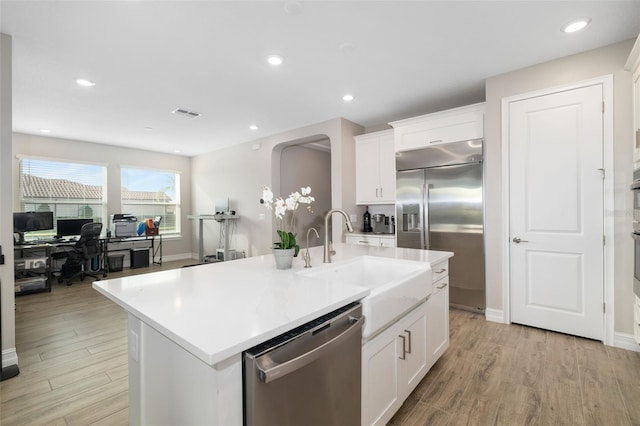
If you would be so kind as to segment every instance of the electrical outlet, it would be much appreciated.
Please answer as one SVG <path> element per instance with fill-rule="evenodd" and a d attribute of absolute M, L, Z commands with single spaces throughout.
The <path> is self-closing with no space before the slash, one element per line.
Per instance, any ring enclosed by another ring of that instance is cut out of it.
<path fill-rule="evenodd" d="M 355 214 L 351 214 L 350 217 L 351 222 L 353 223 L 357 222 L 357 215 Z"/>

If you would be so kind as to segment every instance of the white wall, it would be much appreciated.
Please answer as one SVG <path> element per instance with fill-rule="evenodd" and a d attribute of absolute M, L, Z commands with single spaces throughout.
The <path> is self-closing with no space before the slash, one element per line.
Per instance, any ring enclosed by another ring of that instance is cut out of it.
<path fill-rule="evenodd" d="M 239 250 L 246 250 L 248 257 L 270 253 L 272 244 L 276 239 L 273 216 L 259 202 L 263 185 L 270 186 L 275 194 L 280 194 L 280 152 L 284 147 L 321 139 L 323 135 L 331 141 L 331 183 L 332 207 L 341 207 L 351 213 L 355 212 L 355 148 L 353 136 L 363 132 L 363 128 L 357 124 L 338 118 L 201 155 L 192 158 L 192 193 L 194 214 L 202 214 L 213 213 L 215 198 L 228 197 L 230 201 L 230 208 L 236 211 L 240 217 L 230 247 Z M 212 254 L 218 246 L 219 226 L 215 221 L 204 221 L 204 254 Z M 334 241 L 342 240 L 343 221 L 335 214 L 334 219 L 333 237 Z M 261 145 L 258 150 L 251 149 L 256 144 Z M 197 244 L 197 236 L 194 236 L 194 248 Z"/>
<path fill-rule="evenodd" d="M 620 43 L 489 78 L 486 82 L 485 163 L 486 178 L 486 226 L 485 233 L 487 253 L 487 308 L 501 311 L 503 307 L 503 293 L 505 284 L 502 279 L 503 261 L 503 249 L 508 235 L 504 235 L 502 227 L 503 221 L 501 159 L 502 151 L 501 128 L 501 100 L 506 97 L 581 81 L 610 74 L 614 75 L 614 105 L 610 106 L 614 109 L 614 171 L 607 171 L 614 174 L 614 211 L 605 213 L 614 217 L 614 235 L 607 237 L 610 244 L 614 244 L 615 268 L 615 332 L 632 333 L 633 314 L 632 309 L 633 246 L 629 234 L 631 230 L 631 195 L 629 188 L 632 178 L 633 147 L 632 143 L 631 86 L 631 75 L 623 67 L 633 45 L 633 39 Z"/>

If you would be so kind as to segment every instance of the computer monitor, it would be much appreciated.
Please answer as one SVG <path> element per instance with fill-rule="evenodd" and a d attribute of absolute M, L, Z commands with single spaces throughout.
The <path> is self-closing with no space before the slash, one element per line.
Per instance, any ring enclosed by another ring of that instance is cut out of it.
<path fill-rule="evenodd" d="M 20 233 L 36 231 L 49 230 L 53 229 L 53 212 L 13 212 L 13 224 L 15 233 Z"/>
<path fill-rule="evenodd" d="M 77 236 L 81 234 L 81 229 L 84 224 L 93 222 L 93 219 L 79 218 L 73 219 L 58 219 L 56 224 L 57 236 L 63 237 L 66 236 Z"/>

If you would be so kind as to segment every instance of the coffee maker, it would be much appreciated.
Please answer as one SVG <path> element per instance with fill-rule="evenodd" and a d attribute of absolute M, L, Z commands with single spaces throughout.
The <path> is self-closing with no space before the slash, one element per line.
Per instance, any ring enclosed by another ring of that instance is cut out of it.
<path fill-rule="evenodd" d="M 390 223 L 390 218 L 383 214 L 374 214 L 371 216 L 371 220 L 373 231 L 373 233 L 386 234 L 393 233 L 392 226 Z"/>

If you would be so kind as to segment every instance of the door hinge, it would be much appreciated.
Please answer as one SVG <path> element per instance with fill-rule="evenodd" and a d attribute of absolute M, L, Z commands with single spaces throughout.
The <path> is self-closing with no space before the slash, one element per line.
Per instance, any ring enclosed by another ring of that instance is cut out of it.
<path fill-rule="evenodd" d="M 603 313 L 606 313 L 606 305 L 607 304 L 603 303 Z"/>
<path fill-rule="evenodd" d="M 606 112 L 605 111 L 605 101 L 602 101 L 602 113 Z"/>
<path fill-rule="evenodd" d="M 601 177 L 604 181 L 605 177 L 605 169 L 603 168 L 599 168 L 596 170 L 600 171 L 601 175 Z"/>
<path fill-rule="evenodd" d="M 606 237 L 604 234 L 602 237 L 602 245 L 604 246 L 606 243 Z"/>

